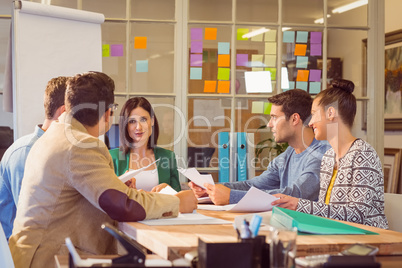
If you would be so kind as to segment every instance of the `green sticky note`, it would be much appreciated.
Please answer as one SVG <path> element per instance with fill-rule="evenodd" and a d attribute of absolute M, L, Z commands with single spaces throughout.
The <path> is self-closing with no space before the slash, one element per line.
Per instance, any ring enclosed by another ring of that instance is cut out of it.
<path fill-rule="evenodd" d="M 264 110 L 264 102 L 262 101 L 253 101 L 252 104 L 252 109 L 251 113 L 256 114 L 254 113 L 262 114 Z"/>
<path fill-rule="evenodd" d="M 148 72 L 148 60 L 137 60 L 136 63 L 136 72 Z"/>
<path fill-rule="evenodd" d="M 230 78 L 230 68 L 218 68 L 218 80 L 229 80 Z"/>
<path fill-rule="evenodd" d="M 297 56 L 296 59 L 296 68 L 307 68 L 308 64 L 308 57 L 304 56 Z"/>
<path fill-rule="evenodd" d="M 271 81 L 276 81 L 276 68 L 265 68 L 265 71 L 269 71 L 271 75 Z"/>
<path fill-rule="evenodd" d="M 191 67 L 190 70 L 190 79 L 193 80 L 201 80 L 202 78 L 202 68 Z"/>
<path fill-rule="evenodd" d="M 283 42 L 286 43 L 294 43 L 295 39 L 295 32 L 293 31 L 287 31 L 283 32 Z"/>
<path fill-rule="evenodd" d="M 268 102 L 264 102 L 264 114 L 270 114 L 271 109 L 272 105 L 272 103 Z"/>
<path fill-rule="evenodd" d="M 312 94 L 318 94 L 321 90 L 321 82 L 310 82 L 309 85 L 309 93 Z"/>
<path fill-rule="evenodd" d="M 248 38 L 244 38 L 242 37 L 243 35 L 248 33 L 249 31 L 249 29 L 247 28 L 238 28 L 237 31 L 237 40 L 248 40 Z"/>
<path fill-rule="evenodd" d="M 296 38 L 296 42 L 299 43 L 307 43 L 308 39 L 308 32 L 306 31 L 297 31 Z"/>
<path fill-rule="evenodd" d="M 103 44 L 102 47 L 102 57 L 110 57 L 110 45 L 108 44 Z"/>
<path fill-rule="evenodd" d="M 308 83 L 309 82 L 305 82 L 297 81 L 296 84 L 296 88 L 301 89 L 307 91 Z"/>

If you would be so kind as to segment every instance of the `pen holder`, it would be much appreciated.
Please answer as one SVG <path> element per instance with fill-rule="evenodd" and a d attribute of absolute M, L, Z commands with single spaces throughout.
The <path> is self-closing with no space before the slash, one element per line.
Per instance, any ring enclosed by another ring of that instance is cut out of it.
<path fill-rule="evenodd" d="M 256 236 L 258 237 L 247 239 L 243 239 L 239 242 L 231 243 L 207 243 L 200 239 L 198 241 L 198 268 L 218 267 L 245 268 L 252 268 L 269 267 L 269 244 L 265 243 L 265 236 Z"/>

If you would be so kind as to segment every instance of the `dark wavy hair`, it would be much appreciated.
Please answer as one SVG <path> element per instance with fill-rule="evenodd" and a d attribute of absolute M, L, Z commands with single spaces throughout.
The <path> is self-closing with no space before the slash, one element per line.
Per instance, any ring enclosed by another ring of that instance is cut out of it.
<path fill-rule="evenodd" d="M 339 116 L 344 123 L 350 127 L 354 126 L 353 125 L 356 112 L 356 99 L 353 93 L 355 85 L 352 81 L 343 79 L 333 80 L 330 87 L 316 95 L 316 99 L 319 99 L 318 105 L 325 107 L 332 104 L 336 103 Z"/>
<path fill-rule="evenodd" d="M 152 133 L 148 140 L 147 147 L 148 149 L 152 149 L 157 146 L 157 142 L 159 135 L 159 124 L 153 109 L 151 105 L 147 99 L 143 97 L 133 97 L 126 101 L 121 110 L 119 122 L 120 141 L 121 147 L 120 145 L 120 150 L 127 154 L 133 146 L 133 140 L 130 136 L 128 132 L 128 122 L 129 116 L 132 110 L 137 109 L 135 108 L 140 107 L 147 111 L 151 117 L 154 117 L 154 124 L 152 127 Z"/>

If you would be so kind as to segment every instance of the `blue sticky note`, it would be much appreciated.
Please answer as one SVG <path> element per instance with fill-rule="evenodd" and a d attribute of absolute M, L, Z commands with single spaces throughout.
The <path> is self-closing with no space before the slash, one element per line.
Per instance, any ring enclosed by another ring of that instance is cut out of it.
<path fill-rule="evenodd" d="M 286 43 L 294 43 L 295 41 L 295 32 L 293 31 L 287 31 L 283 32 L 283 42 Z"/>
<path fill-rule="evenodd" d="M 148 60 L 137 60 L 136 63 L 136 72 L 148 72 Z"/>
<path fill-rule="evenodd" d="M 228 42 L 218 42 L 218 54 L 229 54 L 230 52 L 230 43 Z"/>
<path fill-rule="evenodd" d="M 294 89 L 295 89 L 295 82 L 293 81 L 289 81 L 289 90 Z"/>
<path fill-rule="evenodd" d="M 297 31 L 296 39 L 296 43 L 307 43 L 308 39 L 308 32 L 306 31 Z"/>
<path fill-rule="evenodd" d="M 308 62 L 308 57 L 306 56 L 297 56 L 296 59 L 296 68 L 307 68 Z"/>
<path fill-rule="evenodd" d="M 201 80 L 202 78 L 202 68 L 198 68 L 192 67 L 190 69 L 190 79 L 193 80 Z"/>
<path fill-rule="evenodd" d="M 312 94 L 318 94 L 321 90 L 321 82 L 310 82 L 309 85 L 309 93 Z"/>
<path fill-rule="evenodd" d="M 308 83 L 309 82 L 303 82 L 297 81 L 296 84 L 296 88 L 301 89 L 307 91 Z"/>

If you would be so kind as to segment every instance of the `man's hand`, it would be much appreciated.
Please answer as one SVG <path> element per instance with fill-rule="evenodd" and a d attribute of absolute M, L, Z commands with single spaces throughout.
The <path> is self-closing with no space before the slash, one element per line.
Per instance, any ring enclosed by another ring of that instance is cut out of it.
<path fill-rule="evenodd" d="M 208 196 L 208 195 L 207 191 L 191 181 L 188 184 L 189 186 L 192 190 L 194 194 L 197 198 L 204 197 Z"/>
<path fill-rule="evenodd" d="M 216 205 L 225 205 L 229 204 L 230 198 L 230 188 L 227 187 L 221 184 L 217 184 L 213 185 L 206 183 L 203 185 L 207 188 L 206 192 L 207 192 L 212 202 Z"/>
<path fill-rule="evenodd" d="M 276 205 L 280 207 L 292 210 L 296 210 L 298 203 L 299 199 L 294 197 L 289 196 L 282 194 L 274 194 L 272 195 L 281 199 L 279 199 L 271 203 L 271 205 L 275 206 Z"/>
<path fill-rule="evenodd" d="M 176 194 L 177 198 L 178 196 L 180 200 L 179 212 L 184 213 L 192 213 L 197 207 L 197 199 L 194 194 L 192 190 L 184 190 L 186 191 L 181 191 Z"/>
<path fill-rule="evenodd" d="M 136 186 L 136 179 L 134 178 L 132 178 L 124 183 L 130 188 L 137 189 Z"/>
<path fill-rule="evenodd" d="M 162 183 L 152 188 L 151 192 L 159 192 L 169 184 L 166 183 Z"/>

